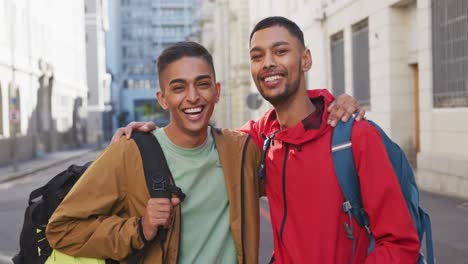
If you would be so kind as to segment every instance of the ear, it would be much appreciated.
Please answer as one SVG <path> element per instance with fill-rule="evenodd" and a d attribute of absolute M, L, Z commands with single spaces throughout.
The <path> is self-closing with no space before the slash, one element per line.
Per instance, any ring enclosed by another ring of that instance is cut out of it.
<path fill-rule="evenodd" d="M 310 50 L 306 48 L 303 53 L 302 58 L 302 65 L 301 65 L 303 72 L 306 72 L 310 70 L 312 66 L 312 59 Z"/>
<path fill-rule="evenodd" d="M 216 98 L 215 102 L 218 103 L 220 96 L 221 88 L 221 84 L 218 82 L 217 81 L 215 85 L 216 91 Z"/>
<path fill-rule="evenodd" d="M 166 99 L 164 94 L 165 93 L 160 90 L 156 92 L 156 96 L 159 103 L 161 107 L 165 110 L 169 109 L 168 108 L 168 107 L 166 103 Z"/>

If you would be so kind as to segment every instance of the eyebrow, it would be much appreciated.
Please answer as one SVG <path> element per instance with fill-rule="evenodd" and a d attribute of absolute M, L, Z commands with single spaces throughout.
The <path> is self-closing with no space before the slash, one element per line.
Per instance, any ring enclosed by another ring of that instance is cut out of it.
<path fill-rule="evenodd" d="M 185 83 L 187 82 L 183 79 L 179 79 L 181 78 L 177 79 L 174 79 L 169 82 L 169 86 L 170 85 L 174 83 Z"/>
<path fill-rule="evenodd" d="M 278 42 L 274 42 L 270 47 L 270 48 L 274 48 L 282 45 L 288 45 L 289 47 L 290 43 L 286 41 L 276 41 Z M 251 48 L 250 52 L 257 51 L 262 51 L 262 48 L 256 46 L 252 48 Z"/>
<path fill-rule="evenodd" d="M 178 79 L 174 79 L 169 82 L 169 85 L 176 83 L 183 83 L 183 84 L 187 82 L 186 80 L 181 78 L 176 78 Z M 195 76 L 195 81 L 200 81 L 200 80 L 208 78 L 211 79 L 211 76 L 208 74 L 203 74 L 205 75 L 200 75 L 196 77 Z"/>
<path fill-rule="evenodd" d="M 211 76 L 208 74 L 204 74 L 206 75 L 200 75 L 195 78 L 195 81 L 197 81 L 208 78 L 211 79 Z"/>

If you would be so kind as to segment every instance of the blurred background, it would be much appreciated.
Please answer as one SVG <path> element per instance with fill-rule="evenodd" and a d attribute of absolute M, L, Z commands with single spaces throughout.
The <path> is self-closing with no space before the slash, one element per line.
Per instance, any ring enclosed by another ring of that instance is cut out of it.
<path fill-rule="evenodd" d="M 159 89 L 155 60 L 163 49 L 178 41 L 191 40 L 201 43 L 213 54 L 218 81 L 222 84 L 221 98 L 211 122 L 218 127 L 238 128 L 249 119 L 257 119 L 271 107 L 258 93 L 250 77 L 249 56 L 249 37 L 251 29 L 262 18 L 273 15 L 285 16 L 296 22 L 304 31 L 306 43 L 312 54 L 313 66 L 307 75 L 308 89 L 326 88 L 336 95 L 346 93 L 355 96 L 367 109 L 367 117 L 378 122 L 404 150 L 416 170 L 419 187 L 451 202 L 465 217 L 468 197 L 468 0 L 203 0 L 0 0 L 0 173 L 0 183 L 29 176 L 47 162 L 72 159 L 77 151 L 102 146 L 109 141 L 115 129 L 133 120 L 154 121 L 160 126 L 167 124 L 169 116 L 157 103 L 155 94 Z M 464 260 L 449 263 L 468 263 L 468 238 L 466 232 L 454 232 L 456 239 L 447 255 L 465 256 Z M 11 207 L 23 211 L 25 205 Z M 447 219 L 446 225 L 454 224 Z"/>

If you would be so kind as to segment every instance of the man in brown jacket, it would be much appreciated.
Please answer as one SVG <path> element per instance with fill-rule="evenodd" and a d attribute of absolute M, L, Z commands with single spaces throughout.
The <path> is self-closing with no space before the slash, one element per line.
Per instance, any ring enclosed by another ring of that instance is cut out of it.
<path fill-rule="evenodd" d="M 170 112 L 170 123 L 154 133 L 161 145 L 176 184 L 188 196 L 182 204 L 176 197 L 171 200 L 150 198 L 146 184 L 139 150 L 134 140 L 122 140 L 108 147 L 88 169 L 54 213 L 47 227 L 47 238 L 52 248 L 68 255 L 118 260 L 124 263 L 136 251 L 151 243 L 141 263 L 258 263 L 259 213 L 258 200 L 260 193 L 257 173 L 260 156 L 259 150 L 245 133 L 208 127 L 208 123 L 220 94 L 220 84 L 216 82 L 212 58 L 208 51 L 200 45 L 192 42 L 180 42 L 164 50 L 158 60 L 158 70 L 161 89 L 156 95 L 162 107 Z M 163 249 L 156 243 L 159 226 L 168 228 L 167 237 Z"/>

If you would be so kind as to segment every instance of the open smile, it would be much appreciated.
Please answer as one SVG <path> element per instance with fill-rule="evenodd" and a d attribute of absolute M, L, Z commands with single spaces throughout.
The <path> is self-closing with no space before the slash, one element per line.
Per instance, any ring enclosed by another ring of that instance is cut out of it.
<path fill-rule="evenodd" d="M 198 107 L 193 107 L 181 109 L 187 118 L 188 119 L 192 121 L 196 121 L 200 119 L 202 116 L 205 106 L 196 106 Z"/>
<path fill-rule="evenodd" d="M 266 87 L 269 88 L 274 88 L 285 78 L 285 74 L 281 73 L 271 73 L 269 74 L 265 74 L 265 75 L 261 77 L 261 80 Z"/>

